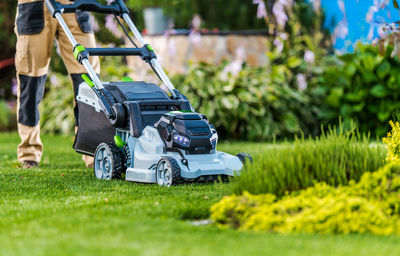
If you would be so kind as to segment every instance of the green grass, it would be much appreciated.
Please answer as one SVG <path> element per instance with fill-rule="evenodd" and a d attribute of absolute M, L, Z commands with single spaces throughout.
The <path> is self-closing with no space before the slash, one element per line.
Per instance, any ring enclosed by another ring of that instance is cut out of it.
<path fill-rule="evenodd" d="M 235 178 L 233 182 L 233 189 L 236 194 L 241 194 L 244 190 L 254 194 L 272 193 L 276 195 L 281 196 L 288 192 L 300 190 L 312 186 L 318 182 L 324 182 L 332 186 L 347 185 L 350 180 L 358 181 L 364 172 L 373 172 L 384 165 L 387 152 L 382 143 L 371 143 L 369 137 L 358 134 L 355 130 L 348 131 L 338 128 L 338 131 L 331 129 L 314 139 L 296 138 L 293 142 L 285 143 L 272 144 L 262 152 L 257 152 L 253 157 L 257 160 L 242 172 L 240 176 Z"/>
<path fill-rule="evenodd" d="M 345 236 L 285 235 L 240 232 L 231 229 L 222 230 L 210 225 L 196 227 L 191 223 L 195 219 L 203 219 L 208 217 L 210 206 L 232 190 L 228 184 L 189 185 L 170 188 L 162 188 L 155 185 L 145 185 L 122 181 L 101 181 L 94 178 L 91 170 L 85 168 L 79 156 L 71 148 L 72 138 L 44 136 L 45 151 L 44 162 L 38 170 L 23 170 L 18 168 L 15 151 L 18 140 L 17 134 L 4 134 L 0 135 L 0 255 L 175 255 L 343 255 L 396 255 L 400 250 L 400 238 L 359 235 Z M 265 144 L 230 143 L 221 145 L 221 149 L 234 153 L 245 152 L 255 153 L 270 148 Z"/>

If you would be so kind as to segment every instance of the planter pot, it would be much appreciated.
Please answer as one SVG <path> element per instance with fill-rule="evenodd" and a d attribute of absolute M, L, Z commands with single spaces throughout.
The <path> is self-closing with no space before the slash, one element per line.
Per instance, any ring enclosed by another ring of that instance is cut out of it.
<path fill-rule="evenodd" d="M 168 26 L 168 24 L 167 19 L 163 13 L 163 12 L 162 8 L 159 8 L 156 7 L 152 8 L 145 8 L 144 11 L 144 16 L 145 26 L 148 34 L 151 35 L 161 34 L 164 33 Z"/>

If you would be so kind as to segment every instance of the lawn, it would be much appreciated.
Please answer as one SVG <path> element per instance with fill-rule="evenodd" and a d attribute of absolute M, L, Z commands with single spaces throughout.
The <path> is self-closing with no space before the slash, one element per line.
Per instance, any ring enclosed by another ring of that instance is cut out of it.
<path fill-rule="evenodd" d="M 101 181 L 95 179 L 91 170 L 85 168 L 79 156 L 71 148 L 72 138 L 52 136 L 44 136 L 45 151 L 42 165 L 39 169 L 31 170 L 19 169 L 16 159 L 17 134 L 6 134 L 2 133 L 0 139 L 0 255 L 196 255 L 398 255 L 400 251 L 400 237 L 385 237 L 362 235 L 336 236 L 296 235 L 284 235 L 242 232 L 230 229 L 222 230 L 210 225 L 195 226 L 192 221 L 207 219 L 210 206 L 226 195 L 232 193 L 229 184 L 207 184 L 187 185 L 169 188 L 134 183 L 123 181 Z M 219 149 L 234 153 L 241 151 L 252 153 L 268 150 L 268 144 L 226 143 L 221 145 Z"/>

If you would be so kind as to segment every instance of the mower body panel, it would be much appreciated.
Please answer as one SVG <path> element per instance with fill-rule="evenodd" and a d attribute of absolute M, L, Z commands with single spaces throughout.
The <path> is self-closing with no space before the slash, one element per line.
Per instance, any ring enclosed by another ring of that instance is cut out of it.
<path fill-rule="evenodd" d="M 222 152 L 216 151 L 216 145 L 209 144 L 212 134 L 213 128 L 209 127 L 208 122 L 202 115 L 193 113 L 174 113 L 175 110 L 188 110 L 187 101 L 169 100 L 167 95 L 156 85 L 139 82 L 124 82 L 106 83 L 104 87 L 109 90 L 116 102 L 123 104 L 128 114 L 125 128 L 117 128 L 113 127 L 102 112 L 97 96 L 85 82 L 80 85 L 77 100 L 79 112 L 79 119 L 82 124 L 78 130 L 74 147 L 76 151 L 85 154 L 93 155 L 96 146 L 103 142 L 112 142 L 115 134 L 119 136 L 126 144 L 125 154 L 129 155 L 127 162 L 125 180 L 144 183 L 156 183 L 156 170 L 158 162 L 166 156 L 173 157 L 180 167 L 180 175 L 183 180 L 191 181 L 214 176 L 231 176 L 238 175 L 243 165 L 238 157 Z M 187 136 L 195 147 L 181 148 L 176 151 L 170 151 L 171 147 L 175 148 L 176 144 L 170 142 L 166 143 L 165 134 L 160 129 L 163 124 L 169 130 L 175 130 L 181 135 Z M 195 149 L 200 146 L 205 153 Z"/>
<path fill-rule="evenodd" d="M 207 154 L 188 154 L 181 152 L 187 161 L 184 165 L 182 156 L 176 152 L 164 152 L 165 145 L 158 132 L 154 127 L 147 126 L 143 131 L 143 134 L 136 140 L 128 139 L 128 146 L 129 148 L 133 147 L 132 164 L 126 169 L 126 180 L 131 181 L 147 183 L 156 183 L 155 173 L 157 164 L 163 157 L 168 156 L 173 157 L 179 165 L 181 172 L 181 177 L 186 180 L 194 180 L 204 176 L 216 176 L 220 175 L 233 176 L 239 173 L 243 166 L 241 161 L 235 156 L 223 152 L 215 151 L 215 153 Z"/>

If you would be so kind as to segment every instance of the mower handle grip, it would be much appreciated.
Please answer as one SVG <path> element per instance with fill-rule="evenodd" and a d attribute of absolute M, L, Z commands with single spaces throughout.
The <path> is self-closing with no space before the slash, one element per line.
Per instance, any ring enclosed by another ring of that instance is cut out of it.
<path fill-rule="evenodd" d="M 117 0 L 109 5 L 104 5 L 100 3 L 95 0 L 75 0 L 74 3 L 68 5 L 64 5 L 60 3 L 55 0 L 45 0 L 47 5 L 48 9 L 54 18 L 56 13 L 73 13 L 77 10 L 94 12 L 108 14 L 112 14 L 121 15 L 125 13 L 129 13 L 129 11 L 125 5 L 122 0 Z"/>

